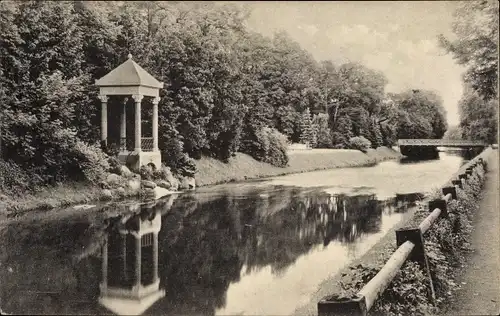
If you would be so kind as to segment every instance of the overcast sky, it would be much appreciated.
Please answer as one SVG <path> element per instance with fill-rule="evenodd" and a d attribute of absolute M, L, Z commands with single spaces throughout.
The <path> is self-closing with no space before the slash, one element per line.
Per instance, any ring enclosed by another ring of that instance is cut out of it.
<path fill-rule="evenodd" d="M 349 61 L 358 61 L 369 67 L 383 71 L 389 80 L 386 92 L 398 92 L 410 88 L 435 90 L 443 98 L 449 125 L 459 124 L 457 103 L 462 93 L 461 73 L 465 70 L 456 64 L 452 57 L 438 47 L 437 36 L 441 33 L 450 36 L 452 16 L 456 4 L 452 1 L 435 1 L 339 2 L 326 2 L 260 1 L 248 3 L 253 10 L 247 25 L 252 29 L 270 37 L 276 30 L 285 30 L 318 60 L 330 59 L 338 63 Z"/>

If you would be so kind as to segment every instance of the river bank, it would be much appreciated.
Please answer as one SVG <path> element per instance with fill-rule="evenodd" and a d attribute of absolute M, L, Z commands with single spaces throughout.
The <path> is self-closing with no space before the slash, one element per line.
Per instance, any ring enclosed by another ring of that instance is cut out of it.
<path fill-rule="evenodd" d="M 388 159 L 396 159 L 401 156 L 397 151 L 384 147 L 370 149 L 366 154 L 356 150 L 331 149 L 297 150 L 289 152 L 290 162 L 288 167 L 284 168 L 275 167 L 267 163 L 257 161 L 247 155 L 239 153 L 226 164 L 214 159 L 204 157 L 196 162 L 198 171 L 196 175 L 196 186 L 204 186 L 244 180 L 261 178 L 326 169 L 369 166 Z M 0 194 L 0 218 L 38 210 L 42 211 L 74 205 L 92 203 L 111 200 L 115 201 L 140 198 L 135 190 L 126 190 L 118 195 L 111 197 L 103 192 L 102 188 L 82 183 L 67 183 L 52 187 L 46 187 L 33 194 L 26 194 L 20 197 L 13 197 Z"/>
<path fill-rule="evenodd" d="M 369 149 L 366 154 L 358 150 L 334 149 L 292 150 L 288 152 L 289 156 L 289 163 L 287 167 L 283 168 L 275 167 L 269 164 L 257 161 L 248 155 L 239 153 L 234 157 L 231 157 L 228 163 L 224 163 L 215 159 L 204 157 L 196 162 L 198 172 L 196 175 L 196 182 L 197 186 L 202 186 L 219 184 L 231 182 L 237 182 L 252 179 L 258 179 L 297 173 L 301 173 L 328 169 L 369 166 L 386 160 L 395 159 L 402 157 L 400 153 L 395 150 L 385 147 L 380 147 L 376 149 Z"/>
<path fill-rule="evenodd" d="M 428 214 L 428 201 L 442 196 L 440 191 L 437 187 L 433 192 L 429 193 L 428 196 L 415 207 L 408 210 L 403 219 L 389 230 L 376 244 L 365 253 L 337 272 L 333 274 L 320 285 L 315 293 L 311 297 L 309 302 L 298 308 L 294 311 L 293 315 L 317 315 L 317 303 L 326 296 L 342 292 L 341 285 L 346 280 L 358 278 L 356 274 L 365 267 L 379 267 L 384 265 L 392 254 L 396 249 L 395 231 L 401 228 L 408 227 L 416 227 Z M 458 170 L 452 178 L 442 182 L 444 187 L 450 185 L 452 179 L 455 179 L 458 174 L 463 173 L 470 163 L 466 163 Z M 480 157 L 491 163 L 492 149 L 488 148 L 479 155 L 476 159 Z M 469 196 L 470 192 L 468 186 L 460 195 L 465 193 Z M 444 308 L 449 302 L 447 297 L 443 302 Z"/>

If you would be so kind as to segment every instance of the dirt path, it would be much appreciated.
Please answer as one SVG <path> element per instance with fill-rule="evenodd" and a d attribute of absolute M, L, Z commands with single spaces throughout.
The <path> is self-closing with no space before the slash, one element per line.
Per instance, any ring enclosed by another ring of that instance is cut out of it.
<path fill-rule="evenodd" d="M 500 220 L 499 197 L 499 189 L 498 150 L 494 150 L 488 161 L 488 171 L 484 189 L 484 193 L 479 210 L 474 219 L 474 229 L 471 236 L 471 244 L 473 251 L 467 261 L 458 281 L 462 288 L 456 292 L 456 296 L 452 303 L 447 315 L 499 315 L 500 311 Z"/>

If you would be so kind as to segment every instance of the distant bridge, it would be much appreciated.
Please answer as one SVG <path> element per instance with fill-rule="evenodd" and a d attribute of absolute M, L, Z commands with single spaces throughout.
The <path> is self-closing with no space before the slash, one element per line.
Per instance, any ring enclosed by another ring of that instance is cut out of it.
<path fill-rule="evenodd" d="M 489 145 L 484 142 L 480 141 L 460 140 L 455 140 L 433 139 L 398 139 L 398 146 L 410 146 L 412 147 L 421 146 L 446 147 L 485 147 Z"/>
<path fill-rule="evenodd" d="M 401 154 L 408 157 L 415 157 L 421 159 L 432 158 L 430 159 L 439 157 L 437 147 L 443 147 L 474 148 L 479 148 L 489 146 L 484 142 L 480 141 L 460 140 L 429 139 L 399 139 L 398 144 Z"/>

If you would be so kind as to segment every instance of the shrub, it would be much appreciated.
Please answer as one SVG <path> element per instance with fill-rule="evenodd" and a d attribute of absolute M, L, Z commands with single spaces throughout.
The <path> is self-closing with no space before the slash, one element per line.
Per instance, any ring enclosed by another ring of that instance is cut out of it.
<path fill-rule="evenodd" d="M 169 181 L 171 180 L 173 176 L 171 171 L 170 168 L 163 165 L 162 166 L 162 167 L 157 170 L 154 170 L 152 176 L 154 181 L 155 180 L 165 180 Z"/>
<path fill-rule="evenodd" d="M 196 166 L 195 161 L 183 152 L 183 142 L 173 137 L 164 142 L 164 146 L 162 150 L 162 157 L 163 161 L 166 166 L 170 167 L 173 173 L 185 176 L 193 177 L 196 172 Z"/>
<path fill-rule="evenodd" d="M 108 158 L 108 162 L 110 167 L 109 170 L 109 172 L 121 175 L 121 168 L 122 164 L 121 163 L 116 157 L 112 156 Z"/>
<path fill-rule="evenodd" d="M 145 180 L 152 181 L 153 179 L 153 174 L 154 172 L 151 166 L 146 166 L 144 165 L 140 167 L 139 171 L 140 177 L 141 175 L 141 180 Z"/>
<path fill-rule="evenodd" d="M 424 315 L 431 310 L 432 306 L 428 303 L 428 281 L 426 275 L 422 272 L 417 263 L 411 262 L 407 262 L 397 274 L 389 286 L 376 301 L 369 314 L 380 315 Z M 345 274 L 340 282 L 341 296 L 346 297 L 351 297 L 358 292 L 379 272 L 382 266 L 378 265 L 365 266 L 360 264 L 350 268 L 351 271 L 348 276 Z"/>
<path fill-rule="evenodd" d="M 12 162 L 6 161 L 0 159 L 0 191 L 8 194 L 17 195 L 21 195 L 21 194 L 34 189 L 33 182 L 36 182 L 37 177 L 34 178 L 30 176 L 16 164 Z"/>
<path fill-rule="evenodd" d="M 246 153 L 253 157 L 255 160 L 266 162 L 279 167 L 285 167 L 288 163 L 288 157 L 287 153 L 288 141 L 287 137 L 275 129 L 267 127 L 262 127 L 256 131 L 254 130 L 247 131 L 246 137 L 242 143 L 242 152 Z"/>
<path fill-rule="evenodd" d="M 429 301 L 429 281 L 426 274 L 422 271 L 417 263 L 411 262 L 407 262 L 398 273 L 390 285 L 373 307 L 373 314 L 394 316 L 399 315 L 428 315 L 432 313 L 433 308 Z"/>
<path fill-rule="evenodd" d="M 357 137 L 353 137 L 349 139 L 349 146 L 350 148 L 359 150 L 365 153 L 367 152 L 367 151 L 371 146 L 371 142 L 364 137 L 363 136 L 359 136 Z"/>
<path fill-rule="evenodd" d="M 265 133 L 269 143 L 269 146 L 266 153 L 266 157 L 265 161 L 275 166 L 282 167 L 286 167 L 288 163 L 287 148 L 287 137 L 278 131 L 274 129 L 265 129 L 264 132 Z"/>
<path fill-rule="evenodd" d="M 105 178 L 110 168 L 108 160 L 109 157 L 103 152 L 99 146 L 95 145 L 90 145 L 82 141 L 77 140 L 73 150 L 75 157 L 70 168 L 83 175 L 84 179 L 92 183 L 97 183 Z"/>

